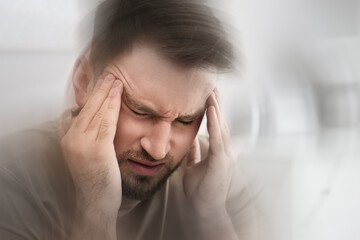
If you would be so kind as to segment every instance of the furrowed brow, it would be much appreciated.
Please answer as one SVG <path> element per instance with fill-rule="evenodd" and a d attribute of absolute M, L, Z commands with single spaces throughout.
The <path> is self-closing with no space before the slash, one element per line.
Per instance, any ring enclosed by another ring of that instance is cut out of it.
<path fill-rule="evenodd" d="M 177 119 L 177 120 L 184 121 L 188 122 L 193 121 L 197 119 L 205 114 L 205 106 L 204 109 L 201 110 L 193 114 L 180 116 Z"/>
<path fill-rule="evenodd" d="M 125 91 L 124 90 L 125 99 L 125 103 L 126 101 L 127 105 L 129 104 L 134 108 L 144 113 L 150 114 L 153 115 L 157 115 L 156 111 L 155 111 L 144 105 L 138 102 L 134 99 Z"/>
<path fill-rule="evenodd" d="M 124 93 L 126 105 L 130 105 L 137 110 L 141 111 L 141 112 L 155 116 L 160 116 L 156 111 L 138 102 L 134 99 L 133 100 L 132 96 L 125 91 L 124 92 Z M 186 114 L 178 117 L 177 120 L 191 122 L 189 121 L 193 121 L 204 115 L 206 110 L 207 104 L 205 104 L 204 108 L 201 110 L 193 114 Z"/>

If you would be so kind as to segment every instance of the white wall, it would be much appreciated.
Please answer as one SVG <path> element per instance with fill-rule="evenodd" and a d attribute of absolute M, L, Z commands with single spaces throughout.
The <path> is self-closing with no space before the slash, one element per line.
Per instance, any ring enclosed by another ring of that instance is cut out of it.
<path fill-rule="evenodd" d="M 18 128 L 25 128 L 46 120 L 52 119 L 59 114 L 62 106 L 66 82 L 70 74 L 76 53 L 75 49 L 76 43 L 76 24 L 78 20 L 78 10 L 76 1 L 66 0 L 51 1 L 45 0 L 34 0 L 30 1 L 18 0 L 6 0 L 0 2 L 0 81 L 1 85 L 0 94 L 0 104 L 1 120 L 0 135 L 11 132 Z"/>

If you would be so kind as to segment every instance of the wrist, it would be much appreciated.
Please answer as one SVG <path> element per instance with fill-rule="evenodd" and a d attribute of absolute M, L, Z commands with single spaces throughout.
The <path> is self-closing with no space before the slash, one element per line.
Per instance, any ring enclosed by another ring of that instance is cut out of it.
<path fill-rule="evenodd" d="M 202 213 L 201 215 L 197 215 L 197 221 L 199 224 L 197 230 L 197 235 L 202 239 L 210 240 L 221 239 L 237 239 L 231 220 L 225 208 L 220 208 L 216 211 L 212 211 L 207 214 Z"/>
<path fill-rule="evenodd" d="M 116 240 L 116 227 L 117 215 L 113 214 L 108 214 L 97 207 L 90 205 L 86 205 L 80 206 L 78 205 L 72 227 L 71 235 L 70 240 L 93 239 Z"/>
<path fill-rule="evenodd" d="M 97 219 L 107 219 L 110 221 L 116 220 L 118 213 L 120 207 L 121 201 L 109 201 L 109 199 L 105 200 L 97 198 L 91 197 L 93 198 L 86 198 L 83 196 L 79 196 L 78 194 L 76 201 L 76 205 L 77 215 L 79 215 L 79 217 L 85 217 Z"/>
<path fill-rule="evenodd" d="M 203 206 L 194 208 L 194 214 L 195 214 L 197 219 L 202 220 L 221 218 L 225 218 L 229 216 L 228 215 L 225 205 L 226 204 L 215 206 L 207 206 L 204 204 Z"/>

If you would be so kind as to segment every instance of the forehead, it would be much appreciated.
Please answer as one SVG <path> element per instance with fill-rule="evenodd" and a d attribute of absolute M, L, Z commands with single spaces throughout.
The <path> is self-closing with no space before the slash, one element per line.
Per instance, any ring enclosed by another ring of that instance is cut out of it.
<path fill-rule="evenodd" d="M 196 112 L 203 108 L 207 99 L 215 87 L 217 74 L 209 69 L 187 68 L 176 65 L 161 55 L 156 49 L 149 46 L 140 45 L 136 45 L 130 52 L 115 59 L 109 65 L 106 70 L 106 73 L 112 73 L 123 82 L 125 90 L 128 96 L 140 103 L 151 107 L 165 114 L 173 115 Z"/>

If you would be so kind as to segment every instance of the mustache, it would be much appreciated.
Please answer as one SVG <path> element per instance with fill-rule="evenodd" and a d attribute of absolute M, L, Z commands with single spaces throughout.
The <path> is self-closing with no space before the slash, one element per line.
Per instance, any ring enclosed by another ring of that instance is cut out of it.
<path fill-rule="evenodd" d="M 143 161 L 154 162 L 158 162 L 160 161 L 165 162 L 169 162 L 173 161 L 174 157 L 170 154 L 168 153 L 163 159 L 159 160 L 157 160 L 151 157 L 152 156 L 143 149 L 142 149 L 138 151 L 134 150 L 129 150 L 125 152 L 118 155 L 118 159 L 121 163 L 121 161 L 125 161 L 130 158 L 131 159 L 138 159 Z"/>

